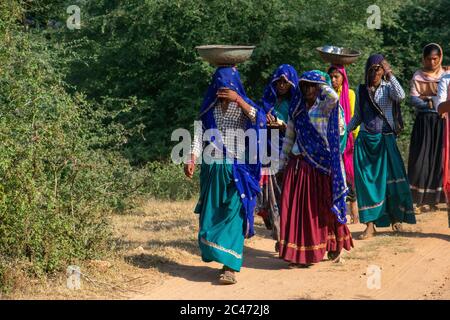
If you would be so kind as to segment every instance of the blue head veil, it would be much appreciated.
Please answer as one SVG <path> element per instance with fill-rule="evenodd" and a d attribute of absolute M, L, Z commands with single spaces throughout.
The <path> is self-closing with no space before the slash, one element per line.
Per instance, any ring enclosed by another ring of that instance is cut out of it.
<path fill-rule="evenodd" d="M 290 90 L 291 96 L 291 100 L 294 96 L 298 85 L 298 76 L 297 72 L 294 67 L 288 64 L 282 64 L 275 70 L 272 76 L 268 85 L 266 86 L 261 103 L 261 105 L 266 113 L 273 112 L 273 110 L 277 101 L 276 81 L 283 77 L 292 85 Z"/>
<path fill-rule="evenodd" d="M 274 108 L 275 108 L 277 101 L 277 95 L 276 82 L 283 76 L 291 85 L 290 93 L 291 101 L 294 96 L 296 92 L 298 85 L 298 76 L 297 72 L 294 67 L 288 64 L 282 64 L 274 71 L 269 82 L 265 88 L 263 96 L 259 104 L 261 105 L 267 115 L 269 112 L 273 115 L 276 116 Z M 281 152 L 283 139 L 284 139 L 284 133 L 279 129 L 278 154 L 282 153 Z M 270 132 L 267 133 L 269 134 L 267 148 L 270 149 L 272 148 Z"/>

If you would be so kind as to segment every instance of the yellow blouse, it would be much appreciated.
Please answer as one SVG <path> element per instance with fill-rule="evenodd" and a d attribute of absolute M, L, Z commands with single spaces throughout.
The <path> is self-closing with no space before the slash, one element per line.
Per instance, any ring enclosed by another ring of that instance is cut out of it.
<path fill-rule="evenodd" d="M 349 90 L 349 96 L 351 113 L 351 117 L 353 117 L 355 108 L 356 96 L 354 90 L 350 89 Z M 359 132 L 359 126 L 352 132 L 355 140 L 356 140 L 357 137 Z M 341 95 L 342 87 L 342 85 L 337 92 L 339 96 Z"/>

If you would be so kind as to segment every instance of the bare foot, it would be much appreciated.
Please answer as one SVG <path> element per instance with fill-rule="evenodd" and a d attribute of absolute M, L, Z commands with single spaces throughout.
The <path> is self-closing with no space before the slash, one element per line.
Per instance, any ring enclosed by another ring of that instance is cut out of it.
<path fill-rule="evenodd" d="M 357 203 L 356 201 L 351 203 L 351 215 L 352 223 L 354 224 L 358 224 L 359 222 L 359 215 Z"/>
<path fill-rule="evenodd" d="M 436 211 L 434 212 L 439 211 L 440 211 L 439 207 L 435 204 L 433 205 L 431 205 L 431 211 Z"/>
<path fill-rule="evenodd" d="M 291 269 L 302 268 L 307 268 L 311 266 L 313 264 L 303 264 L 293 263 L 289 263 L 288 267 Z"/>
<path fill-rule="evenodd" d="M 422 213 L 421 208 L 420 206 L 416 206 L 415 205 L 414 210 L 415 215 L 421 215 Z"/>
<path fill-rule="evenodd" d="M 367 222 L 367 227 L 363 233 L 359 237 L 360 240 L 365 240 L 371 238 L 375 236 L 376 232 L 373 222 L 369 222 L 368 224 Z"/>

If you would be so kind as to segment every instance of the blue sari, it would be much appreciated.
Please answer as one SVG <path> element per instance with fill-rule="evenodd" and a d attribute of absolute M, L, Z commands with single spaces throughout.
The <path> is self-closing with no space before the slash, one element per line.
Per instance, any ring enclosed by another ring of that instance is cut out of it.
<path fill-rule="evenodd" d="M 219 88 L 228 88 L 236 92 L 251 106 L 257 109 L 255 124 L 249 118 L 246 124 L 246 130 L 251 129 L 255 130 L 257 136 L 258 142 L 256 149 L 256 155 L 251 155 L 253 159 L 248 159 L 244 162 L 234 158 L 232 162 L 232 172 L 236 188 L 239 193 L 245 217 L 243 229 L 243 233 L 246 238 L 250 238 L 255 234 L 254 229 L 254 209 L 256 204 L 257 196 L 260 191 L 259 182 L 261 175 L 261 170 L 260 149 L 265 146 L 259 144 L 260 134 L 260 129 L 266 129 L 266 120 L 265 113 L 252 100 L 248 98 L 241 82 L 239 71 L 234 67 L 219 67 L 214 74 L 201 107 L 200 116 L 202 122 L 203 130 L 217 130 L 217 126 L 213 113 L 213 108 L 216 102 L 216 95 Z M 224 150 L 223 154 L 227 155 L 220 133 L 218 132 L 211 137 L 209 143 L 213 143 L 218 148 Z"/>

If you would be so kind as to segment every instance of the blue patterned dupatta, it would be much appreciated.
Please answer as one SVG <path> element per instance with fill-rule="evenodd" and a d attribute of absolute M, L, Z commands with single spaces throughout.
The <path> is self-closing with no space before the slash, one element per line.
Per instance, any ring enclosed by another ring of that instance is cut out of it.
<path fill-rule="evenodd" d="M 216 123 L 213 112 L 217 99 L 216 95 L 219 88 L 228 88 L 238 93 L 246 102 L 257 110 L 255 123 L 248 119 L 245 130 L 251 129 L 255 130 L 258 142 L 256 148 L 253 148 L 256 154 L 252 154 L 253 159 L 248 158 L 244 160 L 233 157 L 233 176 L 236 187 L 240 195 L 241 201 L 245 215 L 245 224 L 243 227 L 244 237 L 249 238 L 255 234 L 254 229 L 254 209 L 256 204 L 257 196 L 260 192 L 259 182 L 261 175 L 261 162 L 260 155 L 263 154 L 260 150 L 265 145 L 259 143 L 260 137 L 260 129 L 266 129 L 266 117 L 264 111 L 250 99 L 247 96 L 242 84 L 239 72 L 235 67 L 219 67 L 214 74 L 201 107 L 200 116 L 202 123 L 203 131 L 209 130 L 213 130 L 214 134 L 210 138 L 208 143 L 213 143 L 215 147 L 222 151 L 228 158 L 232 158 L 224 146 L 220 131 L 218 132 Z"/>
<path fill-rule="evenodd" d="M 290 101 L 295 96 L 298 85 L 298 76 L 297 72 L 294 67 L 288 64 L 282 64 L 274 71 L 269 82 L 264 90 L 263 96 L 259 104 L 263 108 L 265 113 L 267 114 L 271 113 L 273 116 L 277 116 L 275 110 L 277 103 L 278 98 L 276 86 L 276 82 L 281 78 L 284 77 L 287 82 L 291 84 L 290 95 Z M 278 131 L 279 136 L 278 145 L 277 156 L 281 153 L 284 136 L 284 132 L 281 130 Z M 270 132 L 268 132 L 269 136 L 267 143 L 267 149 L 271 151 L 272 147 Z"/>
<path fill-rule="evenodd" d="M 296 134 L 296 140 L 304 158 L 309 164 L 321 172 L 330 176 L 332 183 L 333 205 L 331 209 L 336 216 L 338 221 L 342 224 L 347 223 L 346 214 L 346 204 L 345 200 L 348 193 L 348 189 L 343 174 L 341 164 L 339 123 L 339 102 L 330 114 L 327 130 L 328 149 L 325 141 L 313 125 L 310 120 L 305 101 L 302 97 L 301 90 L 299 89 L 291 104 L 289 115 L 294 122 Z M 305 73 L 300 80 L 326 84 L 325 82 L 317 79 L 313 74 Z"/>

